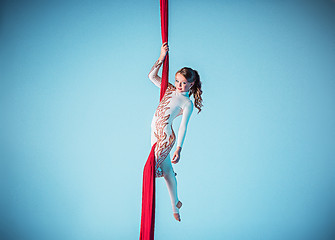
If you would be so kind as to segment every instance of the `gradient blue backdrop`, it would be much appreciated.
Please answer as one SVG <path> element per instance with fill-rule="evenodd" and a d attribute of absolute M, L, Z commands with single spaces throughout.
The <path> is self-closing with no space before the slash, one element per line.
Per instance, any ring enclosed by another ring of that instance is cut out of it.
<path fill-rule="evenodd" d="M 163 179 L 157 180 L 156 239 L 291 240 L 334 240 L 335 212 L 335 158 L 335 2 L 330 0 L 298 1 L 241 1 L 223 0 L 191 1 L 171 0 L 169 10 L 170 82 L 178 68 L 189 66 L 198 70 L 203 82 L 204 109 L 198 116 L 194 110 L 189 126 L 180 163 L 174 167 L 178 175 L 179 195 L 184 204 L 181 212 L 182 222 L 178 223 L 173 218 L 168 193 Z M 158 104 L 159 90 L 147 79 L 147 74 L 158 57 L 161 44 L 159 6 L 159 0 L 79 1 L 2 1 L 0 26 L 1 130 L 1 240 L 83 240 L 138 239 L 140 222 L 142 170 L 150 149 L 150 121 Z M 179 120 L 173 125 L 176 130 L 179 125 Z"/>

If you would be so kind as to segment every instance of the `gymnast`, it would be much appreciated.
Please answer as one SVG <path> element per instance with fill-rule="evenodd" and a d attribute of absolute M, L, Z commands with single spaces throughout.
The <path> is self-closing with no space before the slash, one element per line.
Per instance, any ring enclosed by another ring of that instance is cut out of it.
<path fill-rule="evenodd" d="M 155 149 L 155 177 L 164 177 L 170 195 L 173 213 L 174 217 L 177 221 L 181 221 L 179 210 L 183 204 L 178 200 L 177 189 L 177 185 L 176 176 L 171 163 L 175 164 L 179 162 L 181 151 L 185 137 L 188 123 L 193 110 L 193 103 L 189 96 L 194 96 L 194 105 L 198 110 L 198 114 L 201 110 L 202 104 L 202 94 L 200 77 L 197 71 L 187 67 L 184 67 L 175 73 L 175 86 L 169 83 L 165 93 L 156 110 L 151 123 L 151 146 L 157 142 Z M 161 54 L 149 73 L 148 77 L 156 86 L 161 87 L 161 77 L 157 75 L 162 64 L 169 49 L 167 42 L 164 42 L 161 47 Z M 176 152 L 175 151 L 171 160 L 170 159 L 170 152 L 176 140 L 176 137 L 172 127 L 173 120 L 180 115 L 182 115 L 182 119 L 179 127 Z"/>

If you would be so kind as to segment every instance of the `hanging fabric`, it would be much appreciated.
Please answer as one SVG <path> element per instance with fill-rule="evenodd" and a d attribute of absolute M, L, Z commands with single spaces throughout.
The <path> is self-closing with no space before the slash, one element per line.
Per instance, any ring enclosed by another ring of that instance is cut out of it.
<path fill-rule="evenodd" d="M 144 167 L 143 173 L 142 192 L 142 202 L 141 221 L 140 236 L 140 240 L 154 240 L 155 213 L 155 151 L 156 142 L 152 147 L 148 158 Z M 168 0 L 160 0 L 161 31 L 162 39 L 162 43 L 168 42 Z M 169 59 L 169 55 L 167 52 L 163 65 L 162 76 L 162 80 L 160 94 L 160 101 L 164 95 L 168 85 Z"/>
<path fill-rule="evenodd" d="M 161 25 L 161 29 L 162 39 L 162 43 L 167 42 L 168 42 L 168 0 L 160 0 L 160 5 Z M 162 77 L 162 81 L 160 95 L 160 100 L 162 99 L 164 95 L 168 85 L 169 64 L 169 53 L 167 53 L 165 59 L 163 63 Z"/>

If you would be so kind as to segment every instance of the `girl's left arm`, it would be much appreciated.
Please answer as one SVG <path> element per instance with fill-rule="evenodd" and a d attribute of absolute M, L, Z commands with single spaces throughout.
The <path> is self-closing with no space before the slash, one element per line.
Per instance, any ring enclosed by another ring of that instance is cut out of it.
<path fill-rule="evenodd" d="M 178 134 L 177 147 L 182 147 L 185 137 L 187 129 L 187 126 L 191 115 L 193 111 L 193 105 L 191 101 L 190 101 L 186 103 L 184 108 L 183 110 L 183 114 L 179 129 Z"/>
<path fill-rule="evenodd" d="M 180 157 L 180 153 L 186 134 L 187 126 L 191 115 L 193 111 L 193 105 L 191 101 L 190 101 L 186 103 L 184 108 L 183 110 L 183 114 L 179 129 L 178 133 L 177 148 L 174 154 L 172 159 L 172 163 L 178 163 Z"/>

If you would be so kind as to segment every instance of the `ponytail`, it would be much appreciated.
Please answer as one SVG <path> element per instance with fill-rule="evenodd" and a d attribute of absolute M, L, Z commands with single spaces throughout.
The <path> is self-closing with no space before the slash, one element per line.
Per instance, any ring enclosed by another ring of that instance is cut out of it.
<path fill-rule="evenodd" d="M 193 86 L 190 89 L 190 97 L 193 93 L 194 100 L 195 98 L 194 105 L 198 110 L 198 112 L 199 114 L 203 105 L 202 102 L 203 101 L 201 96 L 203 92 L 201 88 L 202 82 L 201 84 L 200 77 L 197 71 L 192 69 L 192 68 L 185 67 L 179 70 L 178 70 L 176 74 L 179 73 L 183 75 L 187 80 L 189 82 L 194 82 Z"/>
<path fill-rule="evenodd" d="M 200 77 L 197 71 L 195 70 L 193 70 L 195 75 L 195 78 L 194 83 L 190 90 L 190 97 L 193 94 L 195 100 L 194 104 L 197 109 L 199 114 L 201 110 L 202 105 L 203 107 L 202 101 L 203 101 L 201 96 L 203 92 L 201 88 L 201 84 Z"/>

